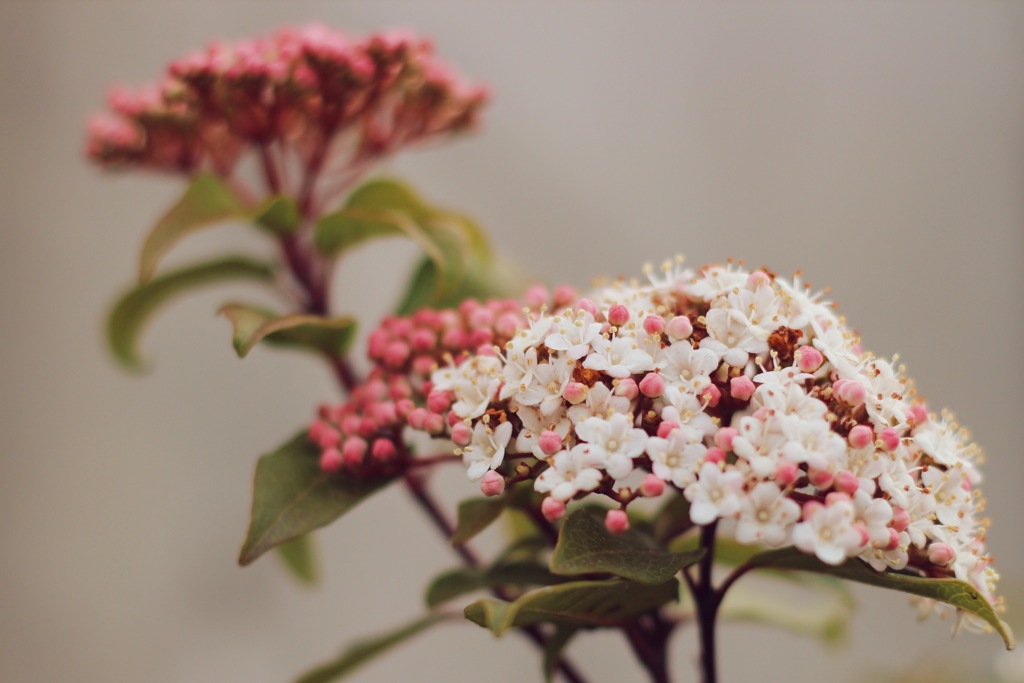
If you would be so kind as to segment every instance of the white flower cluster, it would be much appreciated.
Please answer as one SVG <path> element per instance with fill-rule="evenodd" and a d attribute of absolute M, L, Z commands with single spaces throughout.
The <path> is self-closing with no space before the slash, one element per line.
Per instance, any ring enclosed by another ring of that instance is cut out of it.
<path fill-rule="evenodd" d="M 912 566 L 931 576 L 952 576 L 970 583 L 992 601 L 996 574 L 984 549 L 986 522 L 978 516 L 984 504 L 977 489 L 979 452 L 949 416 L 930 415 L 893 364 L 867 353 L 828 304 L 796 282 L 731 264 L 690 271 L 677 262 L 648 273 L 650 284 L 617 282 L 564 309 L 537 315 L 494 355 L 478 355 L 434 372 L 431 389 L 450 398 L 447 423 L 472 478 L 533 479 L 536 490 L 549 495 L 552 510 L 572 499 L 596 492 L 625 506 L 633 499 L 675 486 L 690 503 L 691 522 L 703 526 L 717 521 L 741 543 L 778 547 L 790 544 L 834 566 L 857 556 L 879 571 Z"/>

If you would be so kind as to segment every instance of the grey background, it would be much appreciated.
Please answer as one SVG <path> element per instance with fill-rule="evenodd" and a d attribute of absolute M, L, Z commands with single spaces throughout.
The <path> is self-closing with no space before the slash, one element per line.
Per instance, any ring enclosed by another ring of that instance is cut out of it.
<path fill-rule="evenodd" d="M 497 245 L 545 279 L 585 284 L 594 275 L 638 274 L 642 263 L 683 251 L 694 265 L 734 256 L 787 274 L 800 267 L 815 286 L 828 286 L 871 350 L 900 354 L 933 407 L 952 406 L 985 448 L 992 549 L 1013 608 L 1024 610 L 1021 386 L 1024 276 L 1024 2 L 465 2 L 49 1 L 0 3 L 0 216 L 0 388 L 0 681 L 281 682 L 334 652 L 343 642 L 417 614 L 426 578 L 455 562 L 398 488 L 379 496 L 319 535 L 327 581 L 315 592 L 296 587 L 271 559 L 240 570 L 233 561 L 246 526 L 254 458 L 307 422 L 317 402 L 337 397 L 327 374 L 310 359 L 260 349 L 240 362 L 229 348 L 227 324 L 212 315 L 218 303 L 241 292 L 218 290 L 175 305 L 150 331 L 144 345 L 157 370 L 145 380 L 120 374 L 103 349 L 100 321 L 113 295 L 130 281 L 143 231 L 180 190 L 178 182 L 154 177 L 105 178 L 81 160 L 83 123 L 111 82 L 146 83 L 169 60 L 216 37 L 236 38 L 314 19 L 357 32 L 406 25 L 435 36 L 440 52 L 467 74 L 491 82 L 497 95 L 481 134 L 448 147 L 407 155 L 390 166 L 439 202 L 466 208 L 488 226 Z M 848 648 L 831 653 L 812 641 L 752 626 L 727 626 L 721 637 L 724 680 L 855 680 L 871 670 L 964 660 L 981 669 L 1000 650 L 997 640 L 966 634 L 950 642 L 946 623 L 921 624 L 899 595 L 865 590 Z M 536 655 L 515 637 L 499 642 L 468 623 L 442 627 L 352 677 L 357 681 L 518 681 L 538 679 Z M 379 275 L 412 260 L 412 250 L 392 244 L 365 250 L 345 264 L 336 295 L 342 306 L 374 320 L 393 299 L 398 284 Z M 594 681 L 637 680 L 637 671 L 619 639 L 590 636 L 570 650 Z M 244 240 L 241 228 L 224 228 L 176 249 L 175 262 Z M 677 638 L 672 656 L 679 680 L 692 680 L 693 632 Z M 449 504 L 476 491 L 457 471 L 441 480 Z"/>

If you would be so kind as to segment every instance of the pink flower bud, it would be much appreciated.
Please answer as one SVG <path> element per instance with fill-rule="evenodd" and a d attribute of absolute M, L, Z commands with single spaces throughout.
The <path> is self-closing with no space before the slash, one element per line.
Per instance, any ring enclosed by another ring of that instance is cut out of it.
<path fill-rule="evenodd" d="M 848 438 L 850 445 L 857 449 L 864 448 L 874 443 L 874 434 L 871 427 L 864 425 L 857 425 L 851 429 Z"/>
<path fill-rule="evenodd" d="M 495 330 L 497 334 L 506 339 L 513 337 L 518 329 L 521 323 L 520 317 L 512 313 L 507 313 L 500 315 L 495 323 Z"/>
<path fill-rule="evenodd" d="M 569 285 L 563 284 L 556 286 L 553 292 L 553 306 L 556 308 L 561 308 L 569 305 L 578 295 L 577 291 Z"/>
<path fill-rule="evenodd" d="M 459 416 L 454 410 L 448 412 L 446 418 L 446 422 L 449 427 L 450 428 L 459 423 L 463 421 L 463 418 Z"/>
<path fill-rule="evenodd" d="M 371 333 L 368 337 L 368 355 L 375 359 L 383 357 L 386 348 L 390 340 L 388 332 L 382 328 L 378 328 Z"/>
<path fill-rule="evenodd" d="M 337 449 L 332 447 L 323 451 L 320 460 L 320 469 L 327 473 L 333 473 L 338 471 L 343 465 L 342 455 Z"/>
<path fill-rule="evenodd" d="M 413 392 L 412 388 L 407 379 L 401 376 L 396 376 L 391 379 L 388 392 L 389 397 L 394 401 L 410 398 Z"/>
<path fill-rule="evenodd" d="M 541 504 L 541 510 L 543 517 L 550 522 L 554 522 L 564 516 L 566 507 L 564 502 L 555 499 L 551 497 L 546 497 Z"/>
<path fill-rule="evenodd" d="M 860 546 L 867 546 L 870 542 L 870 536 L 868 532 L 866 527 L 862 524 L 854 524 L 850 527 L 859 534 L 860 538 Z"/>
<path fill-rule="evenodd" d="M 665 386 L 663 378 L 656 371 L 645 375 L 638 385 L 639 391 L 645 396 L 652 398 L 658 398 L 663 394 Z"/>
<path fill-rule="evenodd" d="M 407 421 L 412 428 L 418 430 L 424 430 L 424 423 L 427 417 L 430 413 L 425 408 L 419 407 L 411 411 L 407 417 Z"/>
<path fill-rule="evenodd" d="M 726 454 L 721 448 L 713 447 L 706 450 L 704 457 L 704 462 L 711 462 L 717 464 L 721 464 L 726 462 Z"/>
<path fill-rule="evenodd" d="M 494 339 L 494 332 L 488 328 L 479 328 L 474 330 L 470 333 L 468 346 L 473 347 L 482 347 L 486 349 L 486 353 L 490 354 Z"/>
<path fill-rule="evenodd" d="M 825 505 L 831 505 L 839 503 L 851 503 L 851 497 L 847 494 L 836 491 L 832 491 L 825 496 Z"/>
<path fill-rule="evenodd" d="M 398 368 L 402 366 L 409 357 L 411 352 L 409 347 L 405 342 L 399 341 L 395 341 L 388 344 L 384 352 L 383 360 L 386 365 L 393 368 Z"/>
<path fill-rule="evenodd" d="M 350 437 L 345 441 L 341 451 L 342 458 L 345 466 L 351 468 L 358 467 L 361 463 L 367 449 L 367 444 L 365 440 L 359 437 Z"/>
<path fill-rule="evenodd" d="M 425 356 L 416 356 L 413 360 L 411 368 L 413 373 L 421 377 L 429 377 L 433 370 L 436 364 L 435 359 L 429 356 L 423 355 Z"/>
<path fill-rule="evenodd" d="M 891 523 L 892 528 L 899 532 L 906 530 L 910 526 L 911 520 L 909 512 L 902 507 L 894 506 L 893 509 L 893 515 Z"/>
<path fill-rule="evenodd" d="M 859 481 L 856 475 L 849 471 L 842 471 L 836 475 L 833 485 L 836 490 L 846 494 L 853 495 L 859 488 Z"/>
<path fill-rule="evenodd" d="M 666 332 L 671 339 L 676 340 L 682 340 L 687 338 L 692 334 L 693 330 L 692 324 L 688 317 L 684 316 L 677 316 L 670 319 L 666 325 Z"/>
<path fill-rule="evenodd" d="M 707 406 L 712 407 L 717 406 L 721 398 L 721 391 L 716 385 L 711 384 L 702 391 L 701 395 L 701 399 Z"/>
<path fill-rule="evenodd" d="M 809 520 L 819 511 L 825 506 L 820 502 L 815 500 L 811 500 L 804 503 L 801 510 L 803 520 Z"/>
<path fill-rule="evenodd" d="M 575 304 L 575 308 L 578 310 L 587 312 L 596 317 L 600 313 L 595 303 L 590 298 L 582 298 Z"/>
<path fill-rule="evenodd" d="M 899 547 L 900 541 L 900 536 L 898 531 L 893 528 L 888 529 L 889 536 L 889 540 L 884 549 L 889 551 L 894 550 Z"/>
<path fill-rule="evenodd" d="M 358 432 L 359 435 L 365 437 L 370 437 L 378 431 L 379 425 L 373 417 L 366 416 L 361 420 Z"/>
<path fill-rule="evenodd" d="M 823 470 L 811 468 L 808 473 L 810 482 L 816 487 L 823 490 L 831 487 L 835 476 L 827 470 Z"/>
<path fill-rule="evenodd" d="M 782 486 L 787 486 L 793 483 L 797 480 L 799 473 L 799 469 L 796 464 L 784 461 L 779 463 L 775 471 L 774 476 L 775 482 Z"/>
<path fill-rule="evenodd" d="M 410 413 L 416 408 L 415 403 L 410 399 L 407 398 L 396 401 L 396 412 L 398 416 L 407 419 Z"/>
<path fill-rule="evenodd" d="M 625 378 L 614 381 L 614 385 L 613 394 L 617 396 L 621 396 L 631 400 L 637 397 L 639 393 L 639 389 L 636 382 L 631 378 Z"/>
<path fill-rule="evenodd" d="M 805 373 L 813 373 L 822 365 L 824 358 L 821 352 L 817 349 L 811 346 L 801 346 L 795 352 L 795 359 L 800 370 Z"/>
<path fill-rule="evenodd" d="M 473 429 L 462 421 L 452 426 L 451 431 L 451 439 L 456 446 L 463 447 L 468 445 L 472 442 L 473 436 Z"/>
<path fill-rule="evenodd" d="M 623 533 L 629 529 L 629 522 L 627 513 L 623 510 L 618 509 L 614 510 L 609 510 L 606 515 L 605 522 L 606 529 L 612 534 L 619 534 Z"/>
<path fill-rule="evenodd" d="M 430 413 L 424 418 L 423 430 L 432 435 L 439 435 L 444 431 L 446 423 L 445 420 L 445 416 L 437 413 Z"/>
<path fill-rule="evenodd" d="M 585 401 L 589 392 L 589 388 L 584 384 L 577 382 L 569 382 L 563 390 L 562 397 L 570 403 L 576 405 Z"/>
<path fill-rule="evenodd" d="M 756 388 L 752 380 L 744 375 L 730 379 L 730 395 L 734 398 L 740 401 L 749 401 L 753 395 Z"/>
<path fill-rule="evenodd" d="M 397 421 L 397 413 L 395 403 L 388 401 L 384 401 L 368 405 L 366 409 L 371 418 L 379 425 L 386 426 L 395 424 Z"/>
<path fill-rule="evenodd" d="M 608 313 L 607 319 L 610 324 L 617 327 L 620 327 L 626 324 L 630 318 L 630 313 L 627 307 L 621 304 L 615 304 L 610 309 Z"/>
<path fill-rule="evenodd" d="M 427 408 L 431 412 L 440 414 L 445 412 L 451 406 L 452 398 L 449 392 L 438 390 L 432 390 L 427 398 Z"/>
<path fill-rule="evenodd" d="M 383 462 L 391 460 L 397 453 L 397 449 L 394 443 L 388 439 L 380 438 L 374 440 L 371 449 L 371 454 L 374 459 Z"/>
<path fill-rule="evenodd" d="M 714 441 L 715 445 L 725 451 L 731 451 L 733 440 L 739 433 L 737 429 L 730 427 L 722 427 L 714 434 Z"/>
<path fill-rule="evenodd" d="M 537 309 L 547 304 L 549 297 L 548 290 L 542 285 L 536 284 L 529 287 L 523 296 L 523 300 L 526 305 L 531 308 Z"/>
<path fill-rule="evenodd" d="M 928 419 L 928 413 L 926 405 L 921 402 L 910 407 L 908 411 L 908 415 L 915 426 L 925 423 Z"/>
<path fill-rule="evenodd" d="M 879 439 L 883 448 L 888 451 L 893 451 L 900 445 L 900 437 L 898 431 L 890 427 L 882 430 L 879 434 Z"/>
<path fill-rule="evenodd" d="M 437 336 L 435 332 L 429 329 L 419 328 L 414 330 L 410 336 L 409 342 L 413 351 L 420 352 L 428 351 L 436 346 L 437 342 Z"/>
<path fill-rule="evenodd" d="M 855 407 L 861 405 L 865 402 L 867 395 L 866 389 L 862 383 L 858 381 L 846 379 L 840 379 L 833 383 L 833 392 L 840 400 L 849 405 Z"/>
<path fill-rule="evenodd" d="M 563 444 L 563 439 L 561 435 L 554 431 L 550 430 L 546 430 L 540 434 L 538 441 L 538 445 L 541 451 L 547 456 L 551 456 L 562 450 Z"/>
<path fill-rule="evenodd" d="M 763 271 L 758 270 L 751 273 L 747 278 L 746 285 L 748 289 L 755 290 L 760 286 L 771 284 L 771 277 Z"/>
<path fill-rule="evenodd" d="M 493 325 L 495 318 L 493 311 L 486 308 L 479 308 L 472 313 L 469 317 L 468 320 L 470 327 L 477 328 L 488 328 Z"/>
<path fill-rule="evenodd" d="M 337 430 L 321 422 L 318 424 L 325 425 L 323 429 L 319 430 L 313 440 L 322 448 L 332 448 L 337 446 L 340 442 L 341 436 Z M 311 427 L 310 434 L 312 435 L 314 430 Z"/>
<path fill-rule="evenodd" d="M 481 482 L 481 491 L 484 496 L 492 497 L 500 495 L 504 492 L 506 484 L 505 478 L 495 471 L 491 470 L 485 474 Z"/>
<path fill-rule="evenodd" d="M 646 317 L 643 322 L 643 328 L 646 333 L 650 335 L 660 335 L 664 332 L 666 324 L 665 320 L 661 315 L 651 314 Z"/>
<path fill-rule="evenodd" d="M 948 566 L 954 559 L 956 554 L 954 549 L 950 544 L 939 542 L 933 542 L 928 547 L 928 557 L 929 561 L 938 566 Z"/>
<path fill-rule="evenodd" d="M 347 415 L 340 421 L 340 426 L 343 434 L 347 436 L 353 436 L 358 434 L 362 421 L 357 415 Z"/>
<path fill-rule="evenodd" d="M 646 475 L 641 484 L 640 489 L 643 495 L 647 497 L 656 497 L 661 496 L 665 489 L 665 482 L 661 479 L 652 473 Z"/>
<path fill-rule="evenodd" d="M 456 351 L 465 349 L 469 346 L 470 336 L 466 331 L 458 328 L 453 328 L 446 331 L 442 337 L 442 343 L 445 348 Z"/>
<path fill-rule="evenodd" d="M 668 438 L 673 430 L 680 428 L 680 423 L 666 420 L 659 424 L 657 431 L 657 436 L 660 438 Z"/>

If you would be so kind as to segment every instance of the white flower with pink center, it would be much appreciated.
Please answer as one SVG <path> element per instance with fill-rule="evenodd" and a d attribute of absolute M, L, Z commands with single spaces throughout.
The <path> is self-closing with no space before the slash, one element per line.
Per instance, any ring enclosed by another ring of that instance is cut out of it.
<path fill-rule="evenodd" d="M 578 437 L 586 442 L 590 447 L 591 462 L 602 467 L 615 479 L 623 479 L 633 471 L 633 460 L 644 452 L 649 436 L 643 429 L 635 428 L 631 418 L 617 412 L 606 418 L 592 417 L 576 425 L 575 431 Z"/>
<path fill-rule="evenodd" d="M 665 481 L 670 481 L 679 488 L 684 488 L 695 480 L 698 467 L 707 451 L 703 441 L 703 432 L 686 425 L 671 430 L 666 438 L 656 437 L 649 438 L 646 445 L 646 450 L 651 459 L 653 474 Z"/>
<path fill-rule="evenodd" d="M 815 555 L 823 562 L 834 565 L 842 564 L 848 557 L 858 554 L 864 547 L 865 536 L 855 527 L 855 509 L 850 499 L 833 499 L 826 505 L 804 506 L 805 521 L 797 524 L 792 531 L 792 539 L 795 546 L 804 552 Z"/>
<path fill-rule="evenodd" d="M 690 503 L 690 517 L 694 524 L 707 525 L 721 517 L 731 517 L 738 511 L 740 504 L 740 496 L 744 483 L 744 475 L 737 470 L 729 468 L 724 470 L 716 463 L 706 462 L 700 468 L 698 479 L 684 488 L 684 495 Z"/>
<path fill-rule="evenodd" d="M 559 501 L 567 501 L 580 492 L 591 492 L 601 483 L 603 473 L 595 467 L 591 453 L 591 447 L 587 444 L 579 444 L 570 450 L 557 453 L 548 460 L 550 467 L 542 472 L 535 481 L 534 486 L 535 490 L 541 493 L 550 493 L 551 497 Z"/>
<path fill-rule="evenodd" d="M 472 442 L 462 450 L 463 461 L 468 469 L 467 473 L 470 480 L 478 480 L 489 470 L 497 468 L 503 461 L 506 448 L 511 438 L 513 425 L 509 422 L 504 422 L 493 429 L 483 421 L 479 421 L 474 428 Z"/>
<path fill-rule="evenodd" d="M 744 544 L 762 544 L 772 547 L 779 547 L 785 543 L 793 526 L 800 518 L 800 506 L 783 493 L 776 484 L 769 482 L 760 482 L 746 495 L 741 496 L 735 535 L 737 542 Z"/>

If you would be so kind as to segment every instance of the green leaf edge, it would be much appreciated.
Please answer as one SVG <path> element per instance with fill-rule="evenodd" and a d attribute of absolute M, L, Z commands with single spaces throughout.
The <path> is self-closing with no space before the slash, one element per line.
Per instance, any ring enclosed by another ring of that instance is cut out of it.
<path fill-rule="evenodd" d="M 264 308 L 237 302 L 232 302 L 222 306 L 218 313 L 231 323 L 233 330 L 232 344 L 239 357 L 244 358 L 262 341 L 281 346 L 302 347 L 325 352 L 337 357 L 344 355 L 355 340 L 356 320 L 350 316 L 324 317 L 308 314 L 292 314 L 280 316 Z M 338 342 L 328 347 L 318 346 L 303 338 L 302 328 L 319 328 L 323 330 L 336 330 Z M 242 325 L 244 315 L 264 318 L 263 322 L 258 324 L 251 330 Z"/>
<path fill-rule="evenodd" d="M 314 541 L 310 534 L 304 534 L 277 546 L 273 550 L 282 564 L 299 583 L 308 586 L 315 585 L 320 580 Z"/>

